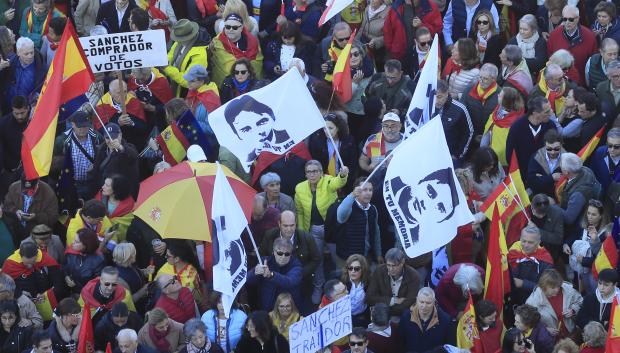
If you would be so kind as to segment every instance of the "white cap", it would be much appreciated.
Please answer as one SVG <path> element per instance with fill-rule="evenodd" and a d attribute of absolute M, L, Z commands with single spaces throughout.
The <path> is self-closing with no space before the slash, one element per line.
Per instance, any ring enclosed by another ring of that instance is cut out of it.
<path fill-rule="evenodd" d="M 382 122 L 390 121 L 401 122 L 401 121 L 398 115 L 392 112 L 387 112 L 383 117 Z"/>
<path fill-rule="evenodd" d="M 187 159 L 191 162 L 198 162 L 204 161 L 208 160 L 202 148 L 198 145 L 194 144 L 189 147 L 187 151 Z"/>

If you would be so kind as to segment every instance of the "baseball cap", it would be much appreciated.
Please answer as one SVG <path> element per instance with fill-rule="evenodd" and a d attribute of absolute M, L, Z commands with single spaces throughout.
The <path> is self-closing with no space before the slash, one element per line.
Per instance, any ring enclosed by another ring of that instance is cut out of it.
<path fill-rule="evenodd" d="M 189 147 L 187 151 L 187 159 L 191 162 L 198 162 L 204 161 L 208 160 L 202 148 L 198 145 L 194 144 Z"/>
<path fill-rule="evenodd" d="M 105 129 L 107 132 L 104 137 L 108 138 L 108 134 L 112 139 L 116 139 L 119 135 L 121 132 L 120 126 L 118 124 L 114 123 L 108 123 L 105 128 Z"/>
<path fill-rule="evenodd" d="M 205 80 L 208 78 L 208 74 L 204 66 L 200 65 L 201 64 L 196 64 L 191 67 L 183 77 L 186 81 L 192 81 L 197 79 L 201 79 Z"/>
<path fill-rule="evenodd" d="M 385 114 L 382 119 L 382 122 L 390 121 L 401 122 L 401 121 L 398 115 L 394 113 L 390 112 L 389 112 Z"/>
<path fill-rule="evenodd" d="M 92 126 L 92 123 L 90 119 L 90 115 L 86 112 L 77 110 L 79 111 L 74 112 L 70 117 L 70 120 L 74 123 L 75 123 L 78 128 L 84 127 L 88 127 Z"/>

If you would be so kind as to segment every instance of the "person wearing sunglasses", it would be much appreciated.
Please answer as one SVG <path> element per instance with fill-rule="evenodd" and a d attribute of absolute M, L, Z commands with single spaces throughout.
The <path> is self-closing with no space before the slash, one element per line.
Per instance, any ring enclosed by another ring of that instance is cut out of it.
<path fill-rule="evenodd" d="M 372 353 L 374 352 L 368 349 L 368 334 L 367 330 L 363 327 L 353 327 L 351 334 L 349 334 L 348 339 L 348 344 L 350 348 L 347 350 L 343 351 L 343 353 Z"/>
<path fill-rule="evenodd" d="M 232 66 L 229 73 L 220 86 L 220 97 L 222 104 L 223 104 L 245 93 L 247 93 L 263 86 L 265 82 L 257 79 L 253 66 L 248 58 L 238 58 Z"/>
<path fill-rule="evenodd" d="M 557 130 L 553 129 L 548 131 L 543 135 L 544 142 L 544 146 L 537 150 L 535 154 L 530 159 L 528 165 L 526 178 L 527 182 L 527 187 L 531 189 L 534 194 L 542 193 L 552 198 L 555 198 L 555 183 L 561 178 L 560 155 L 566 152 L 563 146 L 563 138 Z"/>
<path fill-rule="evenodd" d="M 606 139 L 606 144 L 597 148 L 590 158 L 590 166 L 596 178 L 600 182 L 602 189 L 603 201 L 607 210 L 612 211 L 620 198 L 620 128 L 615 127 L 608 131 Z"/>
<path fill-rule="evenodd" d="M 503 46 L 499 34 L 493 25 L 493 18 L 491 12 L 485 9 L 481 9 L 476 13 L 472 19 L 470 38 L 475 41 L 479 57 L 481 63 L 491 63 L 499 66 L 500 64 L 499 55 Z"/>
<path fill-rule="evenodd" d="M 351 304 L 352 322 L 353 326 L 367 326 L 369 323 L 369 312 L 368 307 L 365 301 L 371 273 L 368 263 L 365 257 L 359 254 L 353 254 L 348 257 L 342 269 L 341 282 L 344 283 L 349 292 L 351 300 Z"/>
<path fill-rule="evenodd" d="M 580 24 L 580 13 L 577 7 L 570 5 L 566 5 L 562 11 L 562 25 L 558 27 L 549 34 L 549 38 L 547 42 L 548 53 L 551 54 L 560 49 L 566 49 L 575 57 L 575 68 L 577 69 L 578 77 L 576 83 L 581 86 L 585 86 L 584 71 L 586 62 L 590 56 L 594 55 L 598 50 L 598 46 L 596 36 L 590 29 Z"/>
<path fill-rule="evenodd" d="M 213 39 L 209 47 L 211 55 L 210 61 L 212 65 L 211 70 L 213 82 L 220 86 L 235 64 L 236 60 L 243 58 L 248 59 L 257 77 L 262 77 L 263 63 L 263 55 L 257 38 L 244 27 L 244 23 L 242 17 L 236 13 L 231 13 L 226 16 L 224 23 L 224 30 Z"/>
<path fill-rule="evenodd" d="M 82 309 L 76 300 L 70 297 L 62 299 L 54 310 L 55 316 L 47 330 L 49 333 L 52 343 L 53 351 L 55 352 L 62 353 L 77 352 L 77 347 L 80 328 L 79 327 L 82 320 Z"/>
<path fill-rule="evenodd" d="M 528 304 L 524 304 L 516 307 L 514 310 L 514 326 L 522 332 L 523 344 L 526 348 L 525 352 L 532 352 L 535 348 L 537 353 L 552 353 L 555 341 L 555 337 L 551 335 L 541 320 L 541 315 L 536 307 L 534 307 Z"/>
<path fill-rule="evenodd" d="M 302 263 L 293 255 L 293 245 L 289 240 L 282 238 L 276 238 L 273 243 L 273 251 L 271 256 L 263 257 L 262 262 L 257 265 L 248 272 L 247 281 L 248 284 L 256 284 L 258 288 L 258 307 L 262 310 L 271 310 L 274 306 L 277 296 L 283 292 L 290 292 L 295 303 L 299 307 L 302 303 L 300 287 L 303 271 Z"/>
<path fill-rule="evenodd" d="M 278 295 L 273 309 L 269 314 L 269 315 L 278 331 L 284 338 L 289 339 L 289 329 L 291 325 L 303 319 L 293 300 L 291 295 L 285 292 Z"/>
<path fill-rule="evenodd" d="M 515 327 L 513 327 L 506 331 L 503 338 L 501 342 L 501 349 L 496 353 L 536 353 L 533 346 L 530 341 L 525 339 L 522 331 Z"/>
<path fill-rule="evenodd" d="M 351 36 L 352 31 L 348 23 L 344 22 L 339 22 L 334 25 L 332 36 L 325 37 L 320 43 L 319 47 L 320 53 L 320 61 L 321 59 L 320 67 L 321 71 L 314 74 L 331 83 L 334 67 L 342 50 L 347 44 Z"/>
<path fill-rule="evenodd" d="M 189 288 L 183 287 L 176 277 L 165 273 L 157 278 L 157 284 L 161 291 L 161 295 L 154 306 L 160 308 L 169 313 L 170 318 L 182 324 L 193 318 L 200 317 L 197 305 L 193 297 L 192 292 Z"/>
<path fill-rule="evenodd" d="M 119 284 L 119 272 L 117 268 L 111 266 L 107 266 L 102 269 L 100 276 L 89 281 L 82 289 L 79 300 L 81 304 L 88 304 L 91 309 L 91 315 L 94 327 L 97 323 L 107 312 L 112 309 L 113 305 L 119 302 L 124 302 L 131 311 L 136 312 L 136 310 L 131 293 L 128 289 Z"/>

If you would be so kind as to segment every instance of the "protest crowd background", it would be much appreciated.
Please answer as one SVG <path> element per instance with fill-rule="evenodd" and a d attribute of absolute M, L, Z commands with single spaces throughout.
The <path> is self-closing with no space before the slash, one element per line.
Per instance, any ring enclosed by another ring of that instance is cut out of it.
<path fill-rule="evenodd" d="M 0 283 L 0 353 L 83 353 L 92 352 L 157 353 L 351 352 L 355 353 L 496 352 L 561 353 L 620 352 L 619 262 L 620 236 L 620 21 L 616 1 L 569 0 L 184 0 L 0 0 Z M 312 315 L 324 307 L 343 308 L 345 333 L 332 341 L 297 341 L 309 330 Z M 160 56 L 152 56 L 158 45 L 144 41 L 161 36 Z M 435 140 L 420 136 L 439 125 Z M 448 161 L 429 173 L 425 167 Z M 105 54 L 110 60 L 92 63 Z M 408 177 L 419 172 L 415 185 Z M 231 292 L 217 289 L 231 284 Z"/>

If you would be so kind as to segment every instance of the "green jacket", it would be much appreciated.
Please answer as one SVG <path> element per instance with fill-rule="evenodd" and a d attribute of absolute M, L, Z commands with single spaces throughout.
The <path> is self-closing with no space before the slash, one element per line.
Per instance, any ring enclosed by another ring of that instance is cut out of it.
<path fill-rule="evenodd" d="M 33 24 L 32 33 L 28 29 L 27 18 L 27 14 L 31 7 L 26 7 L 22 14 L 19 33 L 21 37 L 27 37 L 31 39 L 34 43 L 35 47 L 40 51 L 42 44 L 43 30 L 43 26 L 47 17 L 47 13 L 44 17 L 39 17 L 33 16 Z M 64 15 L 56 9 L 53 9 L 52 17 L 64 17 Z"/>

